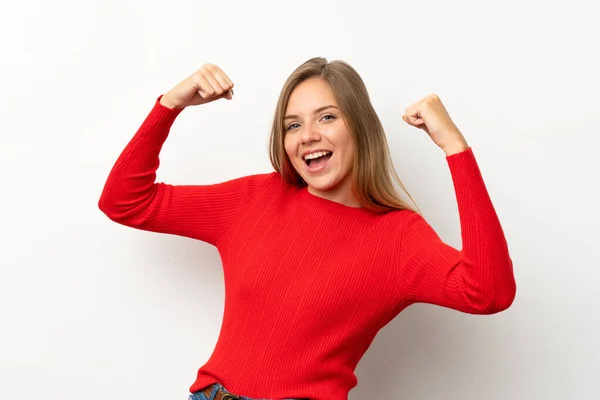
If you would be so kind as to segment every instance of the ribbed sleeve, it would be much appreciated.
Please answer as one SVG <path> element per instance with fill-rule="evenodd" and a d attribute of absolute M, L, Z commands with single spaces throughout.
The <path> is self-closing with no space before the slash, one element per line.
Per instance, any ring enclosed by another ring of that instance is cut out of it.
<path fill-rule="evenodd" d="M 498 312 L 509 307 L 515 296 L 516 289 L 511 260 L 503 231 L 471 148 L 447 158 L 454 185 L 459 213 L 462 242 L 462 250 L 457 250 L 441 241 L 429 224 L 418 214 L 412 213 L 404 224 L 401 245 L 400 269 L 405 272 L 405 280 L 403 286 L 410 301 L 430 303 L 455 309 L 468 313 L 487 314 Z"/>
<path fill-rule="evenodd" d="M 154 106 L 136 133 L 122 152 L 113 167 L 105 184 L 98 206 L 110 219 L 121 224 L 139 229 L 184 236 L 201 240 L 214 245 L 241 213 L 245 204 L 268 178 L 266 174 L 249 176 L 209 185 L 173 185 L 155 182 L 157 170 L 159 166 L 159 154 L 173 124 L 181 109 L 171 109 L 161 105 L 159 96 Z"/>

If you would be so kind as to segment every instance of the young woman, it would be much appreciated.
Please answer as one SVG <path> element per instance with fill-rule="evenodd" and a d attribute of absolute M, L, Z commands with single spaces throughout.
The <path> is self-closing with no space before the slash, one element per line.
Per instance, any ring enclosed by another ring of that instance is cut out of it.
<path fill-rule="evenodd" d="M 200 369 L 190 389 L 192 399 L 294 399 L 347 400 L 349 391 L 356 386 L 355 368 L 379 330 L 412 303 L 429 303 L 473 314 L 491 314 L 507 309 L 514 300 L 516 286 L 506 240 L 472 151 L 437 96 L 431 95 L 410 106 L 402 117 L 408 124 L 423 129 L 445 154 L 456 191 L 463 247 L 460 251 L 442 242 L 424 218 L 401 199 L 393 183 L 400 183 L 391 162 L 384 131 L 358 73 L 345 62 L 313 58 L 300 65 L 284 84 L 276 109 L 270 140 L 270 156 L 275 172 L 242 177 L 218 184 L 178 186 L 155 182 L 160 150 L 176 117 L 186 108 L 233 96 L 233 83 L 218 66 L 207 64 L 157 100 L 152 110 L 113 166 L 99 202 L 100 209 L 113 221 L 135 228 L 195 238 L 214 245 L 221 255 L 225 282 L 225 308 L 219 339 L 209 360 Z"/>

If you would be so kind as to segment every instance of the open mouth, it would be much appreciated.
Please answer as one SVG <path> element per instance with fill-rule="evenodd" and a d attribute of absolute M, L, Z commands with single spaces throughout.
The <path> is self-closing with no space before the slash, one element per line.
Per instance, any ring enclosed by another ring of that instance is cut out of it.
<path fill-rule="evenodd" d="M 306 165 L 312 168 L 317 168 L 325 164 L 331 157 L 333 153 L 329 151 L 323 151 L 307 156 L 303 161 L 307 164 Z"/>

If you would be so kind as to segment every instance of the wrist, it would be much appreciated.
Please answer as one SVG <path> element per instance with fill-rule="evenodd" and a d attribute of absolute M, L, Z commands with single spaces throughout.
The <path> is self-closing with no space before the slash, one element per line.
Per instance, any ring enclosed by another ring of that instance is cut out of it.
<path fill-rule="evenodd" d="M 466 141 L 462 140 L 462 141 L 446 146 L 443 149 L 447 157 L 451 156 L 455 154 L 460 153 L 467 150 L 469 147 L 468 143 Z"/>
<path fill-rule="evenodd" d="M 168 96 L 169 95 L 163 95 L 160 100 L 160 104 L 168 108 L 173 109 L 177 109 L 181 108 L 180 105 L 171 100 Z"/>

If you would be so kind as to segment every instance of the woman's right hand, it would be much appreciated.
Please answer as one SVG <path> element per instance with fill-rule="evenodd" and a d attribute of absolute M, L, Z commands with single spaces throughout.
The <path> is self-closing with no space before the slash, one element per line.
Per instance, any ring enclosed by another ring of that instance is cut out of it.
<path fill-rule="evenodd" d="M 204 104 L 223 98 L 231 100 L 233 95 L 233 83 L 225 73 L 218 66 L 211 64 L 204 64 L 201 68 L 162 96 L 160 103 L 168 108 L 177 109 Z"/>

